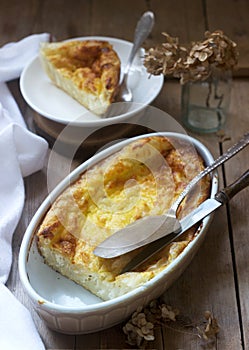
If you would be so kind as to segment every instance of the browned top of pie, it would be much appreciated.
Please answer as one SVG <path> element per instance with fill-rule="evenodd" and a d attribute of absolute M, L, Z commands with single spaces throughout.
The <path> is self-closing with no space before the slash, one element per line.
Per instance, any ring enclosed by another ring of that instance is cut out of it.
<path fill-rule="evenodd" d="M 120 61 L 118 56 L 111 44 L 105 41 L 93 40 L 87 40 L 85 41 L 70 41 L 63 43 L 51 43 L 46 45 L 43 49 L 47 57 L 54 66 L 56 68 L 61 70 L 65 76 L 72 78 L 77 84 L 79 88 L 89 90 L 93 92 L 98 92 L 100 83 L 104 85 L 106 89 L 110 90 L 115 89 L 119 81 L 120 67 Z"/>

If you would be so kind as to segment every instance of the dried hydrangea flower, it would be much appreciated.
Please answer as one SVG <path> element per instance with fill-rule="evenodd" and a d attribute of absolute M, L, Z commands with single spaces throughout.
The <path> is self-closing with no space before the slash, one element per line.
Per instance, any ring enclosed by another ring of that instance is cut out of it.
<path fill-rule="evenodd" d="M 128 345 L 135 346 L 139 348 L 146 348 L 146 342 L 155 340 L 154 330 L 156 326 L 161 325 L 167 326 L 168 322 L 173 322 L 169 326 L 175 325 L 174 329 L 182 332 L 186 331 L 183 329 L 187 328 L 189 334 L 189 329 L 192 329 L 194 335 L 196 335 L 204 341 L 206 345 L 212 345 L 215 340 L 217 335 L 219 332 L 219 326 L 216 318 L 207 310 L 204 314 L 206 321 L 203 327 L 198 326 L 188 318 L 184 321 L 184 317 L 177 317 L 179 314 L 179 310 L 173 308 L 169 305 L 159 302 L 159 300 L 153 300 L 145 308 L 138 307 L 126 324 L 123 326 L 123 331 L 126 336 Z"/>
<path fill-rule="evenodd" d="M 187 50 L 183 47 L 179 45 L 178 38 L 171 37 L 168 33 L 162 33 L 165 38 L 165 42 L 159 45 L 154 48 L 150 48 L 145 54 L 144 60 L 144 64 L 148 72 L 154 75 L 158 75 L 160 74 L 167 75 L 171 75 L 178 76 L 178 71 L 181 70 L 182 63 L 185 59 L 186 53 L 187 55 Z"/>
<path fill-rule="evenodd" d="M 171 75 L 180 78 L 181 84 L 191 81 L 206 80 L 214 72 L 214 68 L 224 71 L 231 70 L 236 66 L 238 59 L 238 53 L 236 43 L 230 40 L 222 31 L 218 30 L 211 33 L 207 31 L 205 34 L 205 40 L 198 42 L 194 42 L 187 48 L 180 46 L 178 38 L 171 37 L 168 33 L 163 33 L 165 38 L 165 42 L 159 45 L 154 48 L 150 48 L 145 54 L 144 61 L 144 65 L 149 73 L 155 75 L 163 74 L 164 76 Z"/>
<path fill-rule="evenodd" d="M 181 77 L 181 83 L 183 84 L 188 81 L 205 80 L 214 72 L 214 69 L 219 69 L 223 71 L 231 70 L 236 66 L 238 58 L 238 54 L 236 44 L 226 36 L 224 34 L 222 31 L 216 31 L 212 33 L 208 32 L 204 33 L 206 38 L 204 41 L 200 42 L 193 43 L 189 51 L 187 59 L 184 63 L 185 69 L 183 69 L 180 75 Z"/>
<path fill-rule="evenodd" d="M 210 311 L 206 311 L 204 314 L 204 316 L 207 321 L 204 326 L 204 328 L 202 328 L 198 326 L 196 328 L 198 332 L 198 336 L 204 341 L 204 345 L 208 347 L 212 347 L 214 344 L 216 340 L 217 334 L 219 333 L 220 329 L 216 318 L 214 317 L 213 316 Z"/>
<path fill-rule="evenodd" d="M 155 327 L 163 322 L 168 321 L 176 321 L 176 316 L 178 315 L 179 311 L 165 304 L 160 304 L 158 300 L 152 300 L 146 308 L 139 307 L 132 315 L 128 322 L 124 325 L 123 330 L 124 333 L 127 337 L 127 343 L 131 345 L 135 345 L 141 348 L 144 342 L 153 341 L 155 338 L 154 331 Z"/>
<path fill-rule="evenodd" d="M 173 309 L 171 306 L 163 304 L 160 306 L 162 317 L 165 321 L 166 320 L 176 321 L 176 317 L 179 313 L 179 310 L 177 309 Z"/>
<path fill-rule="evenodd" d="M 140 347 L 143 341 L 151 341 L 155 339 L 154 336 L 154 325 L 146 319 L 146 316 L 141 307 L 139 307 L 132 315 L 131 319 L 127 322 L 123 328 L 123 331 L 126 335 L 128 344 L 133 345 Z"/>
<path fill-rule="evenodd" d="M 220 329 L 218 323 L 216 319 L 211 313 L 212 312 L 206 311 L 204 315 L 207 320 L 207 322 L 206 326 L 204 330 L 204 337 L 207 339 L 213 338 L 218 334 Z"/>

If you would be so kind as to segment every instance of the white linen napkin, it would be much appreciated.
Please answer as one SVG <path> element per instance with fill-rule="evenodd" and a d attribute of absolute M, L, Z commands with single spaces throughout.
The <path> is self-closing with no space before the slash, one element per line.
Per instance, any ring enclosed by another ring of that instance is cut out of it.
<path fill-rule="evenodd" d="M 25 198 L 25 192 L 23 178 L 41 169 L 43 166 L 48 147 L 47 141 L 27 130 L 26 126 L 19 109 L 5 82 L 19 77 L 25 65 L 37 54 L 40 43 L 49 40 L 49 34 L 44 33 L 29 36 L 16 43 L 11 43 L 0 48 L 0 253 L 0 349 L 9 350 L 23 349 L 28 350 L 45 350 L 44 346 L 36 329 L 29 311 L 21 304 L 7 288 L 5 284 L 8 278 L 12 261 L 12 251 L 11 247 L 12 237 L 21 215 Z"/>

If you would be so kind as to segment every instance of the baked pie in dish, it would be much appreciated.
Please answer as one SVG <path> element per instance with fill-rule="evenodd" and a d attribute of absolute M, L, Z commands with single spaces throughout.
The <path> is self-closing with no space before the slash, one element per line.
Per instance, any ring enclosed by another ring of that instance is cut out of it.
<path fill-rule="evenodd" d="M 121 274 L 122 269 L 138 251 L 136 250 L 115 258 L 109 259 L 100 258 L 94 255 L 93 250 L 102 241 L 116 231 L 144 216 L 162 214 L 166 212 L 192 178 L 204 168 L 204 162 L 191 142 L 180 138 L 155 135 L 136 139 L 118 151 L 85 170 L 82 174 L 59 195 L 47 212 L 36 232 L 36 236 L 38 248 L 46 263 L 58 272 L 79 284 L 103 300 L 109 300 L 127 293 L 144 284 L 158 274 L 176 258 L 180 255 L 198 233 L 196 226 L 191 228 L 179 239 L 165 247 L 141 267 L 134 271 Z M 201 180 L 182 202 L 178 210 L 177 217 L 181 218 L 188 214 L 210 195 L 210 177 L 208 176 Z"/>

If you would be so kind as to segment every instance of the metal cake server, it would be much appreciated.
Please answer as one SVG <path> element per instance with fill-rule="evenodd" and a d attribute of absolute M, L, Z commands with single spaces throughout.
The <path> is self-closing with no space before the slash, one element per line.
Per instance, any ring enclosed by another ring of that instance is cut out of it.
<path fill-rule="evenodd" d="M 144 263 L 148 260 L 155 254 L 168 244 L 174 240 L 180 237 L 183 233 L 209 215 L 221 206 L 227 203 L 238 193 L 249 185 L 249 168 L 245 173 L 234 182 L 230 185 L 219 191 L 215 196 L 215 198 L 208 199 L 192 212 L 181 220 L 180 223 L 182 228 L 179 233 L 172 233 L 153 242 L 149 244 L 130 261 L 123 269 L 121 273 L 124 273 L 130 271 Z"/>
<path fill-rule="evenodd" d="M 176 214 L 178 208 L 180 204 L 189 191 L 193 188 L 196 183 L 205 176 L 232 157 L 249 144 L 249 132 L 244 137 L 235 144 L 225 153 L 216 159 L 212 164 L 207 167 L 195 177 L 189 183 L 169 210 L 168 212 L 163 215 L 153 216 L 147 216 L 138 220 L 113 234 L 98 245 L 94 250 L 94 254 L 100 257 L 107 258 L 113 258 L 131 251 L 157 240 L 171 233 L 179 233 L 181 230 L 181 222 L 177 219 Z"/>

